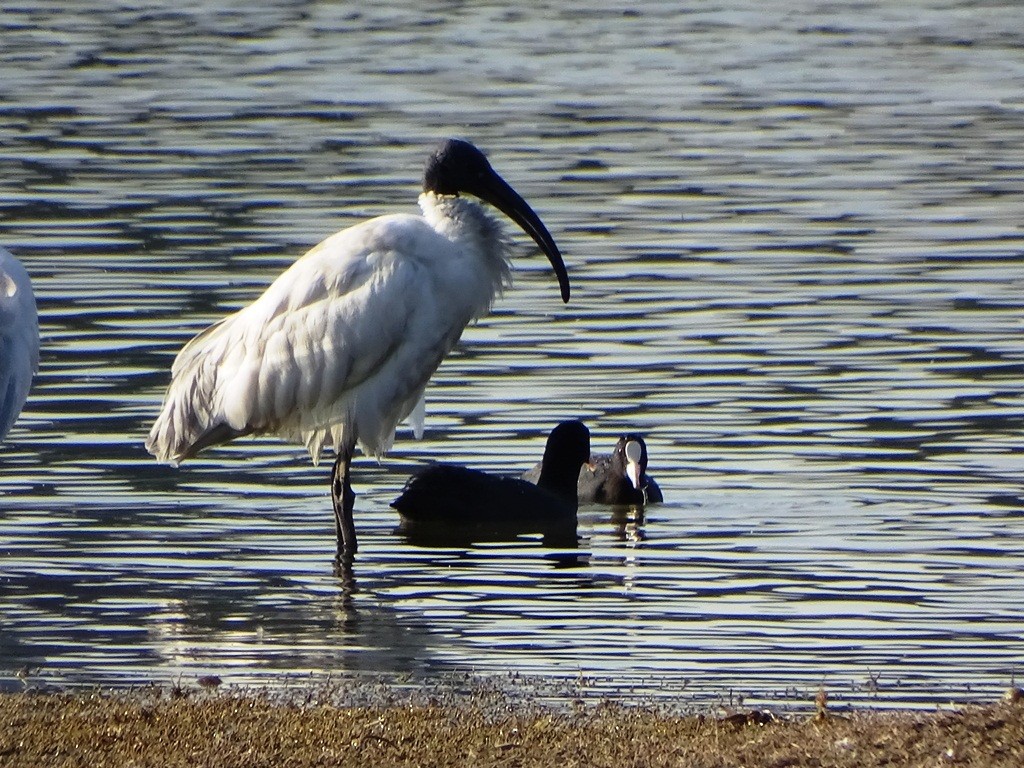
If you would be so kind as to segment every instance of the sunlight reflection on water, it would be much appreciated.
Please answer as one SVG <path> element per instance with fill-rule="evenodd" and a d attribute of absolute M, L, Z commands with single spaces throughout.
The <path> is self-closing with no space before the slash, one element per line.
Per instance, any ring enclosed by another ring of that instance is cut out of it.
<path fill-rule="evenodd" d="M 546 679 L 587 678 L 590 692 L 627 698 L 725 695 L 809 701 L 822 682 L 857 700 L 915 705 L 996 693 L 1020 670 L 1022 643 L 1021 361 L 1020 90 L 1019 34 L 1000 25 L 996 8 L 976 9 L 966 30 L 956 3 L 785 13 L 736 2 L 684 13 L 643 2 L 627 15 L 553 5 L 536 13 L 464 8 L 458 21 L 400 4 L 383 16 L 325 6 L 271 8 L 259 16 L 197 2 L 175 11 L 61 5 L 6 13 L 1 94 L 4 242 L 33 274 L 43 328 L 43 365 L 22 419 L 2 448 L 0 671 L 8 688 L 22 666 L 43 682 L 135 682 L 211 673 L 240 684 L 322 673 L 433 678 L 450 671 L 517 672 Z M 313 469 L 301 450 L 266 438 L 208 453 L 179 471 L 157 466 L 141 447 L 177 350 L 190 335 L 250 300 L 300 252 L 328 233 L 374 213 L 412 209 L 424 154 L 440 135 L 472 136 L 539 212 L 565 252 L 575 296 L 562 308 L 546 265 L 517 234 L 516 284 L 440 368 L 429 390 L 427 439 L 414 443 L 404 431 L 386 462 L 357 461 L 359 557 L 349 586 L 330 573 L 334 543 L 325 468 Z M 575 415 L 587 421 L 601 450 L 628 428 L 647 433 L 653 470 L 669 501 L 637 519 L 594 507 L 581 510 L 578 548 L 546 548 L 539 540 L 430 549 L 403 541 L 389 505 L 412 468 L 439 458 L 512 473 L 532 466 L 553 423 Z"/>

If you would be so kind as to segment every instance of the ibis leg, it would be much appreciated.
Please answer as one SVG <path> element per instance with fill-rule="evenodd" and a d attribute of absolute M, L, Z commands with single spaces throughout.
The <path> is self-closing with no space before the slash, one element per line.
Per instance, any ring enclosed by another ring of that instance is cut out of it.
<path fill-rule="evenodd" d="M 343 452 L 337 456 L 332 472 L 332 497 L 336 526 L 338 553 L 349 557 L 355 553 L 357 548 L 356 535 L 353 519 L 353 512 L 355 495 L 350 485 L 350 471 L 351 455 Z"/>

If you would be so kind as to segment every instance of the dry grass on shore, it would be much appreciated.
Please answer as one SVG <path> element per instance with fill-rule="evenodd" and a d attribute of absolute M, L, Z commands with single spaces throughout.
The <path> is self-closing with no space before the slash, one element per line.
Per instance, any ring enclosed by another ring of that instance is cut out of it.
<path fill-rule="evenodd" d="M 830 713 L 822 703 L 816 716 L 775 717 L 760 711 L 717 716 L 670 714 L 655 708 L 597 705 L 569 711 L 514 705 L 475 704 L 472 697 L 455 704 L 378 705 L 349 707 L 284 703 L 257 693 L 150 691 L 122 693 L 42 693 L 0 694 L 0 767 L 89 766 L 231 767 L 378 766 L 653 766 L 760 766 L 779 768 L 810 766 L 975 766 L 989 768 L 1024 766 L 1024 702 L 1018 689 L 990 706 L 970 706 L 955 711 Z"/>

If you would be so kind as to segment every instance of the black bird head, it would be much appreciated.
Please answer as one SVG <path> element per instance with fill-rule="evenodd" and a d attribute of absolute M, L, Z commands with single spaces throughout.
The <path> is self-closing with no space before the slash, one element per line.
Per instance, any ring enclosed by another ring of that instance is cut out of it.
<path fill-rule="evenodd" d="M 577 496 L 577 483 L 581 468 L 590 458 L 590 431 L 581 421 L 566 421 L 558 424 L 551 432 L 546 443 L 538 485 L 562 496 L 569 498 L 575 504 Z"/>
<path fill-rule="evenodd" d="M 643 490 L 644 481 L 648 460 L 646 443 L 640 435 L 634 434 L 629 434 L 620 437 L 613 452 L 612 459 L 613 469 L 627 477 L 635 490 Z"/>
<path fill-rule="evenodd" d="M 471 194 L 492 205 L 509 217 L 531 236 L 548 258 L 551 263 L 559 283 L 563 302 L 569 302 L 570 286 L 565 266 L 558 248 L 549 232 L 536 214 L 517 192 L 495 172 L 484 154 L 469 142 L 458 139 L 449 139 L 440 145 L 428 158 L 424 176 L 424 191 L 440 195 L 456 196 L 462 193 Z"/>

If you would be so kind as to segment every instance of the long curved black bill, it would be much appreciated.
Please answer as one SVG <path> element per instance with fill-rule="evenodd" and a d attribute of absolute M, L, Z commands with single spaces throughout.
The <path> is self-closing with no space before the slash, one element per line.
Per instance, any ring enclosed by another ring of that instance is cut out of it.
<path fill-rule="evenodd" d="M 570 297 L 570 285 L 568 275 L 560 252 L 552 237 L 540 219 L 520 195 L 496 173 L 492 170 L 489 178 L 481 182 L 481 188 L 473 193 L 497 208 L 521 227 L 537 244 L 549 259 L 559 283 L 562 300 L 567 303 Z"/>

